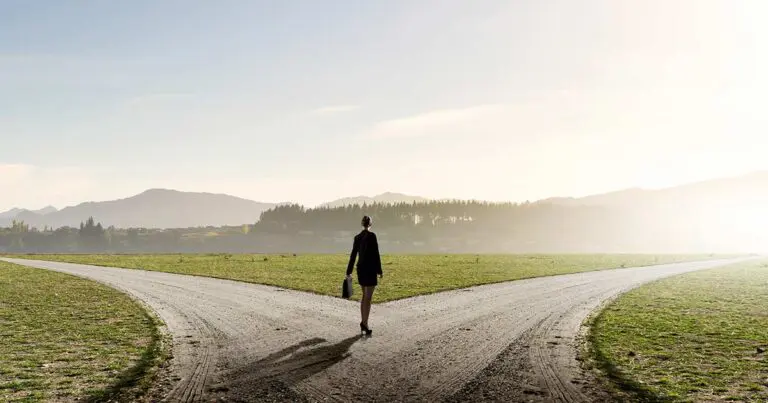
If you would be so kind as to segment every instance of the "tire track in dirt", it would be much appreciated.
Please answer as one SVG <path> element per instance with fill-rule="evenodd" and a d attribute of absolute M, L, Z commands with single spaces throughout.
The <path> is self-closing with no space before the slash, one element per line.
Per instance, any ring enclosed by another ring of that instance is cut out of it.
<path fill-rule="evenodd" d="M 226 280 L 166 273 L 41 261 L 3 259 L 10 262 L 82 276 L 119 288 L 150 306 L 165 323 L 174 340 L 168 389 L 161 393 L 171 402 L 233 401 L 521 401 L 591 402 L 597 392 L 586 382 L 577 359 L 577 337 L 582 321 L 605 301 L 643 283 L 671 275 L 720 266 L 737 260 L 682 263 L 642 268 L 618 269 L 515 281 L 416 297 L 373 306 L 371 324 L 374 331 L 372 339 L 358 337 L 359 305 L 354 301 Z"/>

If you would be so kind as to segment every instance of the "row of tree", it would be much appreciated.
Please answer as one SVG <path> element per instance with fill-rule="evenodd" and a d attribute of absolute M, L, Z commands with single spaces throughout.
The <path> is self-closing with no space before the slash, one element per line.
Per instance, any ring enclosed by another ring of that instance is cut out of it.
<path fill-rule="evenodd" d="M 111 227 L 105 228 L 91 216 L 78 227 L 36 230 L 21 222 L 14 222 L 11 228 L 0 229 L 0 252 L 117 252 L 124 253 L 147 252 L 257 252 L 270 253 L 347 252 L 363 215 L 371 216 L 383 250 L 390 253 L 439 252 L 483 253 L 526 252 L 639 252 L 734 251 L 736 244 L 722 228 L 706 228 L 707 222 L 694 218 L 686 218 L 677 211 L 654 208 L 614 209 L 604 207 L 570 206 L 541 203 L 505 204 L 464 201 L 437 201 L 425 203 L 356 205 L 343 207 L 309 209 L 299 205 L 282 205 L 262 213 L 259 222 L 238 227 L 172 229 L 168 230 L 136 228 L 122 229 Z"/>

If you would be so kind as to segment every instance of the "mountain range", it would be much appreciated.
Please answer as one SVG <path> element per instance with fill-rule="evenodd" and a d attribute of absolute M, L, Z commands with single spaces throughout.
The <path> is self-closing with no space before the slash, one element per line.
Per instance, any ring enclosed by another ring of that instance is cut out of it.
<path fill-rule="evenodd" d="M 165 189 L 151 189 L 137 195 L 122 199 L 98 202 L 87 202 L 57 210 L 53 206 L 34 211 L 17 208 L 0 213 L 0 227 L 9 226 L 12 220 L 23 221 L 37 228 L 67 226 L 76 227 L 91 215 L 105 226 L 149 228 L 184 228 L 193 227 L 239 225 L 258 221 L 262 212 L 284 203 L 264 203 L 222 194 L 187 192 Z M 768 171 L 734 177 L 717 179 L 656 190 L 640 189 L 636 188 L 578 198 L 560 197 L 539 200 L 535 204 L 549 204 L 565 206 L 599 206 L 623 208 L 646 208 L 650 206 L 704 206 L 758 204 L 768 207 Z M 424 202 L 430 200 L 423 197 L 388 192 L 371 197 L 367 196 L 347 197 L 319 205 L 330 208 L 357 204 L 413 202 Z"/>
<path fill-rule="evenodd" d="M 706 205 L 710 206 L 721 205 L 768 203 L 768 171 L 762 171 L 739 176 L 715 179 L 655 190 L 650 190 L 635 188 L 601 194 L 592 195 L 580 198 L 560 197 L 546 199 L 536 202 L 559 205 L 576 206 L 603 206 L 627 208 L 655 206 L 690 205 Z"/>
<path fill-rule="evenodd" d="M 23 221 L 33 227 L 42 228 L 46 227 L 57 228 L 66 226 L 77 227 L 90 216 L 105 227 L 114 226 L 120 228 L 182 228 L 216 226 L 235 226 L 254 223 L 258 221 L 262 212 L 285 203 L 268 203 L 249 200 L 228 195 L 197 192 L 185 192 L 167 189 L 150 189 L 137 195 L 122 199 L 98 202 L 87 202 L 57 210 L 53 206 L 38 210 L 31 210 L 16 208 L 0 213 L 0 227 L 10 226 L 14 220 Z M 357 204 L 412 202 L 429 200 L 425 198 L 395 193 L 385 193 L 371 197 L 364 196 L 340 199 L 321 205 L 327 207 L 334 207 Z"/>
<path fill-rule="evenodd" d="M 0 215 L 0 226 L 7 226 L 12 220 L 23 221 L 31 226 L 41 228 L 46 226 L 56 228 L 65 226 L 76 227 L 91 216 L 104 225 L 125 228 L 133 227 L 142 228 L 177 228 L 207 226 L 238 225 L 257 222 L 262 212 L 277 205 L 273 203 L 263 203 L 222 194 L 187 192 L 164 189 L 150 189 L 134 196 L 117 200 L 98 202 L 87 202 L 57 210 L 50 208 L 37 211 L 15 209 Z"/>
<path fill-rule="evenodd" d="M 56 207 L 48 206 L 44 208 L 39 210 L 29 210 L 17 208 L 12 209 L 4 212 L 0 212 L 0 220 L 9 218 L 11 219 L 17 216 L 22 213 L 30 212 L 36 214 L 43 215 L 51 213 L 57 211 Z"/>

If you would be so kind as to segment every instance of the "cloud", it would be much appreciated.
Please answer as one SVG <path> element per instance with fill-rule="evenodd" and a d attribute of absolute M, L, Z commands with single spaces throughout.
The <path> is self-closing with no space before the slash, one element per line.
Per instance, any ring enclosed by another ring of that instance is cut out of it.
<path fill-rule="evenodd" d="M 404 137 L 411 137 L 449 134 L 471 130 L 486 129 L 507 118 L 511 106 L 502 104 L 487 104 L 463 108 L 435 110 L 407 117 L 382 121 L 375 124 L 367 134 L 367 137 L 378 139 Z"/>
<path fill-rule="evenodd" d="M 556 138 L 591 137 L 597 135 L 622 141 L 631 139 L 645 143 L 653 142 L 667 144 L 673 141 L 691 142 L 683 133 L 712 132 L 712 126 L 723 113 L 723 108 L 714 103 L 711 89 L 655 87 L 650 85 L 642 89 L 630 88 L 593 89 L 580 87 L 566 87 L 531 95 L 509 103 L 479 104 L 462 108 L 428 110 L 422 113 L 376 122 L 363 133 L 364 138 L 376 140 L 407 139 L 429 137 L 504 140 L 514 139 L 518 147 L 520 141 L 537 141 Z"/>
<path fill-rule="evenodd" d="M 361 107 L 357 105 L 330 105 L 332 106 L 327 106 L 316 109 L 310 112 L 311 115 L 318 116 L 324 116 L 353 111 L 358 109 Z"/>

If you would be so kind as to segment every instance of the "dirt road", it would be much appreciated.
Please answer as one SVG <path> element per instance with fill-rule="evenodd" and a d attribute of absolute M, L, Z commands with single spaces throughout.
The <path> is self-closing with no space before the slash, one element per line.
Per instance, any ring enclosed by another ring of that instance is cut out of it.
<path fill-rule="evenodd" d="M 102 282 L 125 291 L 148 304 L 164 320 L 174 339 L 172 364 L 166 390 L 161 392 L 172 402 L 219 401 L 553 401 L 570 402 L 593 401 L 596 392 L 583 380 L 576 357 L 576 338 L 583 319 L 607 299 L 643 283 L 671 275 L 719 266 L 733 261 L 711 261 L 611 270 L 517 281 L 416 297 L 373 306 L 371 320 L 372 338 L 359 338 L 359 305 L 353 301 L 231 281 L 156 272 L 39 261 L 4 259 L 10 262 L 73 274 Z"/>

